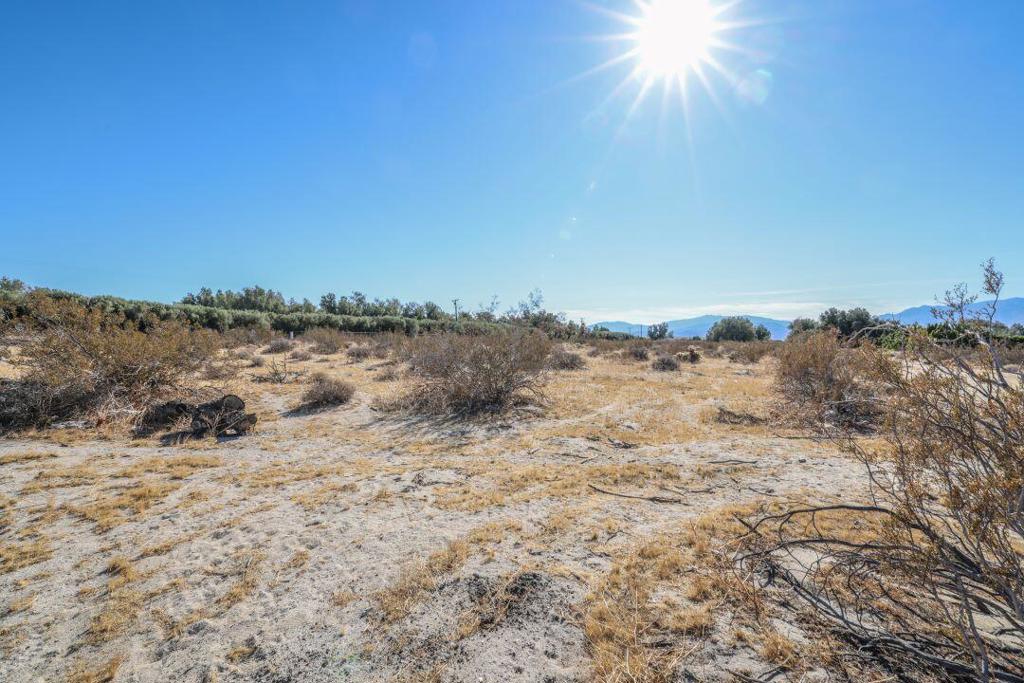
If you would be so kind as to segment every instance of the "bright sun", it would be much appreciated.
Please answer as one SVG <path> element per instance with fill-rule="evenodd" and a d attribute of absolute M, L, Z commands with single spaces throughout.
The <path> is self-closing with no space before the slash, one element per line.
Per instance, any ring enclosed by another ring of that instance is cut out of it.
<path fill-rule="evenodd" d="M 709 59 L 709 50 L 713 46 L 715 34 L 723 28 L 717 20 L 715 10 L 707 0 L 651 0 L 641 4 L 641 14 L 636 19 L 636 30 L 634 34 L 637 64 L 642 75 L 662 79 L 685 78 L 688 71 L 699 69 L 701 63 Z"/>
<path fill-rule="evenodd" d="M 603 6 L 587 5 L 593 10 L 610 17 L 623 27 L 621 31 L 592 37 L 623 47 L 607 60 L 580 75 L 585 76 L 624 65 L 629 65 L 628 72 L 602 103 L 602 107 L 627 91 L 636 93 L 626 115 L 627 122 L 651 93 L 660 90 L 662 94 L 662 116 L 667 110 L 667 102 L 678 97 L 682 105 L 684 118 L 688 118 L 690 89 L 703 88 L 720 110 L 721 104 L 714 90 L 722 85 L 736 90 L 739 97 L 764 100 L 767 84 L 731 69 L 738 53 L 748 61 L 758 59 L 756 51 L 735 42 L 750 39 L 746 34 L 751 28 L 763 25 L 764 21 L 747 16 L 743 0 L 616 0 L 631 9 L 614 10 Z"/>

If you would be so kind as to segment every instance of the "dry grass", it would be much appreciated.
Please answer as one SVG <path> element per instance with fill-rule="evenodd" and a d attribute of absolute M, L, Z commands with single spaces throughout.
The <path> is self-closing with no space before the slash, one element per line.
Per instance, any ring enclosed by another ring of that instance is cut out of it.
<path fill-rule="evenodd" d="M 315 581 L 326 607 L 344 624 L 345 638 L 364 637 L 351 624 L 372 614 L 369 641 L 381 634 L 401 644 L 450 602 L 449 580 L 470 569 L 486 577 L 486 594 L 472 594 L 471 608 L 449 616 L 441 636 L 454 642 L 502 637 L 498 628 L 517 607 L 522 576 L 536 574 L 589 588 L 577 624 L 587 639 L 590 662 L 568 664 L 590 667 L 594 681 L 671 681 L 696 646 L 739 630 L 751 657 L 785 661 L 782 644 L 771 642 L 769 623 L 747 622 L 751 600 L 721 562 L 718 532 L 731 530 L 733 508 L 692 526 L 686 522 L 714 500 L 698 495 L 684 505 L 659 505 L 597 493 L 589 484 L 628 495 L 676 495 L 662 490 L 726 486 L 728 496 L 765 469 L 696 465 L 698 448 L 735 448 L 751 459 L 763 446 L 736 439 L 737 434 L 765 437 L 765 426 L 724 424 L 710 417 L 723 404 L 739 415 L 761 410 L 770 391 L 770 364 L 741 367 L 716 357 L 663 374 L 613 353 L 592 357 L 579 372 L 547 374 L 545 413 L 524 422 L 501 417 L 476 421 L 399 420 L 370 411 L 371 400 L 415 391 L 418 378 L 405 372 L 387 384 L 374 380 L 397 365 L 346 363 L 342 357 L 318 357 L 294 366 L 308 376 L 318 369 L 357 388 L 362 399 L 349 410 L 320 414 L 286 414 L 284 408 L 301 402 L 302 384 L 264 385 L 241 376 L 233 389 L 270 417 L 267 430 L 244 444 L 205 442 L 195 452 L 181 447 L 153 452 L 153 444 L 114 444 L 100 457 L 7 454 L 16 498 L 0 501 L 18 535 L 35 523 L 36 537 L 6 536 L 21 547 L 19 569 L 71 547 L 68 532 L 99 538 L 104 547 L 78 560 L 79 601 L 89 606 L 79 644 L 115 649 L 144 637 L 143 615 L 153 614 L 169 639 L 182 636 L 189 625 L 204 619 L 222 619 L 227 627 L 261 613 L 268 599 L 294 589 L 302 597 Z M 382 590 L 375 578 L 337 571 L 339 552 L 367 553 L 380 535 L 396 531 L 411 542 L 391 552 L 400 569 Z M 243 665 L 254 652 L 236 636 L 216 642 L 219 655 Z M 434 659 L 415 671 L 379 672 L 383 680 L 441 677 Z M 414 549 L 424 547 L 424 533 L 457 538 L 431 554 L 416 558 Z M 191 562 L 210 548 L 265 548 L 226 557 L 214 551 L 205 570 Z M 270 526 L 302 534 L 297 545 L 266 543 Z M 37 582 L 22 591 L 38 596 L 51 579 L 26 578 Z M 209 540 L 211 532 L 231 529 L 223 546 Z M 337 527 L 336 518 L 355 520 L 351 531 Z M 37 559 L 31 560 L 30 542 L 41 542 Z M 321 546 L 305 542 L 329 531 Z M 43 510 L 49 498 L 55 499 L 54 513 Z M 474 523 L 464 513 L 486 512 Z M 36 619 L 40 598 L 26 616 Z M 702 470 L 711 482 L 694 482 Z"/>
<path fill-rule="evenodd" d="M 67 676 L 67 683 L 109 683 L 114 680 L 123 662 L 123 656 L 119 655 L 102 664 L 91 664 L 80 662 L 72 667 Z"/>
<path fill-rule="evenodd" d="M 0 544 L 0 573 L 6 574 L 49 560 L 53 553 L 49 543 L 45 538 L 21 543 L 14 542 Z"/>
<path fill-rule="evenodd" d="M 406 568 L 392 585 L 374 595 L 373 598 L 383 623 L 388 624 L 394 623 L 406 617 L 427 593 L 435 588 L 438 576 L 456 571 L 468 558 L 469 550 L 466 541 L 452 541 L 442 549 L 430 555 L 425 561 L 417 562 Z"/>
<path fill-rule="evenodd" d="M 58 454 L 52 452 L 36 451 L 28 451 L 24 452 L 18 452 L 5 454 L 0 457 L 0 465 L 5 465 L 21 463 L 34 462 L 44 459 L 51 458 L 57 458 Z"/>
<path fill-rule="evenodd" d="M 29 610 L 35 602 L 36 594 L 30 593 L 11 601 L 11 602 L 6 609 L 4 616 L 15 614 Z"/>
<path fill-rule="evenodd" d="M 66 508 L 69 513 L 95 524 L 97 531 L 102 533 L 127 522 L 132 521 L 160 503 L 172 493 L 178 490 L 179 485 L 161 481 L 143 480 L 123 486 L 109 487 L 93 500 L 80 504 L 69 504 Z"/>

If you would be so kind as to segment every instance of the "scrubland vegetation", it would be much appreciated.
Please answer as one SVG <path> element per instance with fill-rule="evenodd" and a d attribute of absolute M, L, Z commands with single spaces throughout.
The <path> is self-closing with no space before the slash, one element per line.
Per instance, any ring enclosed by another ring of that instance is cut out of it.
<path fill-rule="evenodd" d="M 1021 681 L 1024 677 L 1024 390 L 1014 331 L 966 312 L 973 299 L 962 287 L 951 291 L 935 327 L 902 327 L 855 309 L 795 322 L 787 342 L 774 342 L 746 319 L 724 319 L 702 340 L 673 340 L 660 327 L 643 340 L 610 338 L 543 312 L 538 297 L 500 318 L 487 309 L 457 324 L 430 306 L 326 295 L 318 305 L 289 303 L 270 289 L 198 293 L 165 310 L 27 289 L 5 278 L 0 413 L 0 582 L 0 679 L 9 680 L 390 680 L 678 681 L 682 680 Z M 205 412 L 194 405 L 230 407 L 229 422 L 253 409 L 257 430 L 193 429 Z M 251 328 L 192 319 L 198 309 L 262 316 Z M 380 325 L 365 335 L 322 316 L 420 322 Z M 983 290 L 998 300 L 1003 277 L 988 263 Z"/>

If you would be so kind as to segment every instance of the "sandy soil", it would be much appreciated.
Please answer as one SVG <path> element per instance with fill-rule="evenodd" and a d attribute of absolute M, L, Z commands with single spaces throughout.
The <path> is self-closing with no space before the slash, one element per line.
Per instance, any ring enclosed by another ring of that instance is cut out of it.
<path fill-rule="evenodd" d="M 743 621 L 735 605 L 708 586 L 716 575 L 704 547 L 733 510 L 780 501 L 849 499 L 865 489 L 861 466 L 804 434 L 716 422 L 717 408 L 763 416 L 770 391 L 770 361 L 748 366 L 711 358 L 673 373 L 653 372 L 648 365 L 613 357 L 589 358 L 587 370 L 553 374 L 548 387 L 549 405 L 543 414 L 474 423 L 404 419 L 375 410 L 373 401 L 405 390 L 404 380 L 376 381 L 385 369 L 381 360 L 352 363 L 340 355 L 293 364 L 301 372 L 323 371 L 352 380 L 359 390 L 351 405 L 315 414 L 294 413 L 304 382 L 275 385 L 252 381 L 267 369 L 244 369 L 222 385 L 248 399 L 262 420 L 256 435 L 163 446 L 159 439 L 96 438 L 88 432 L 62 432 L 0 441 L 0 681 L 442 681 L 731 680 L 774 672 L 777 680 L 812 680 L 823 673 L 792 658 L 815 639 L 791 624 Z"/>

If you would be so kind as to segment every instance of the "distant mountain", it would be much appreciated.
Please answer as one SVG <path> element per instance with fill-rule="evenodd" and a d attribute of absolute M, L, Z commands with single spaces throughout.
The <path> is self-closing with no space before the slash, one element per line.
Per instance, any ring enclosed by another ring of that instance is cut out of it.
<path fill-rule="evenodd" d="M 669 329 L 675 338 L 688 338 L 698 336 L 703 337 L 714 324 L 726 316 L 714 315 L 703 315 L 695 318 L 667 321 Z M 789 321 L 766 318 L 755 316 L 740 316 L 747 318 L 756 325 L 763 324 L 771 333 L 773 339 L 784 339 L 788 333 Z M 649 325 L 643 325 L 621 321 L 597 322 L 593 327 L 603 327 L 615 332 L 624 332 L 640 337 L 641 326 L 645 334 Z"/>
<path fill-rule="evenodd" d="M 904 324 L 916 324 L 926 325 L 936 321 L 931 311 L 932 306 L 926 305 L 906 309 L 897 313 L 887 313 L 879 317 L 888 320 L 896 320 Z M 1019 323 L 1024 323 L 1024 298 L 1016 297 L 1000 301 L 997 308 L 997 320 L 1008 325 Z M 989 302 L 978 302 L 969 309 L 973 312 L 977 312 Z"/>

